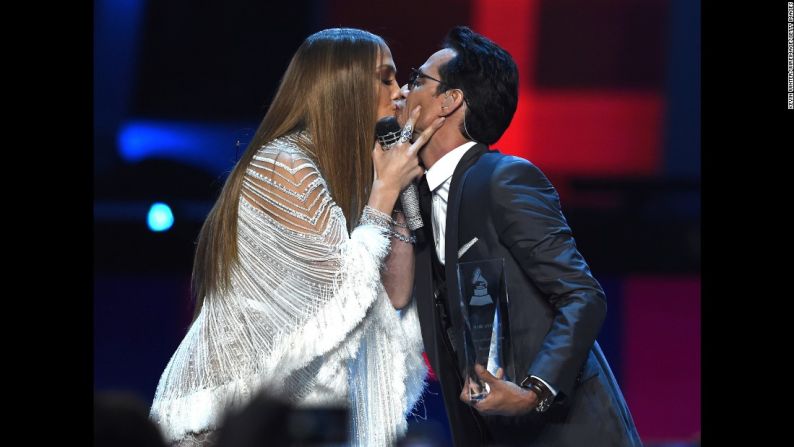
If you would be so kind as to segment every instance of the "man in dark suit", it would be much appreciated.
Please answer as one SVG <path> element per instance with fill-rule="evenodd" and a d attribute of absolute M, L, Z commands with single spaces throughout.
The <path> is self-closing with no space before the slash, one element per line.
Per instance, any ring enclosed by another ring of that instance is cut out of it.
<path fill-rule="evenodd" d="M 423 106 L 414 130 L 420 132 L 441 115 L 447 120 L 418 154 L 427 171 L 419 186 L 424 227 L 417 232 L 414 291 L 426 353 L 439 379 L 455 445 L 632 446 L 642 445 L 623 397 L 596 339 L 606 314 L 605 294 L 578 250 L 561 210 L 557 192 L 540 170 L 525 159 L 487 150 L 509 125 L 518 103 L 518 72 L 512 57 L 495 43 L 463 26 L 450 30 L 443 49 L 431 55 L 403 88 L 405 114 L 417 105 Z M 506 365 L 516 376 L 503 379 L 503 369 L 496 377 L 482 367 L 476 372 L 491 388 L 486 398 L 473 403 L 463 391 L 463 327 L 457 269 L 459 262 L 503 258 L 514 359 Z"/>

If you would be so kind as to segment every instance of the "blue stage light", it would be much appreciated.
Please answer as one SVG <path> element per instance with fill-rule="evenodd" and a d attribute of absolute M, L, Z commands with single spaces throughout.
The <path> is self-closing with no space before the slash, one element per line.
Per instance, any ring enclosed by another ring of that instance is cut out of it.
<path fill-rule="evenodd" d="M 160 232 L 170 229 L 174 222 L 174 216 L 169 206 L 163 203 L 155 203 L 150 207 L 147 218 L 148 225 L 151 231 Z"/>

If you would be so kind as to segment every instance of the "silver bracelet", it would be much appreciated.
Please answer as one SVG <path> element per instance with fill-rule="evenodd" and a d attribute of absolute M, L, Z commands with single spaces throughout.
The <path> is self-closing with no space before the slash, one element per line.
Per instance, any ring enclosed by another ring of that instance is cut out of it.
<path fill-rule="evenodd" d="M 374 225 L 390 231 L 393 220 L 389 215 L 367 205 L 366 205 L 363 210 L 359 224 L 364 225 Z"/>
<path fill-rule="evenodd" d="M 395 227 L 404 228 L 408 228 L 408 226 L 406 222 L 399 222 L 395 219 L 393 219 L 393 226 Z"/>
<path fill-rule="evenodd" d="M 416 242 L 416 236 L 412 235 L 407 236 L 393 230 L 390 230 L 390 233 L 391 237 L 406 243 L 415 244 Z"/>

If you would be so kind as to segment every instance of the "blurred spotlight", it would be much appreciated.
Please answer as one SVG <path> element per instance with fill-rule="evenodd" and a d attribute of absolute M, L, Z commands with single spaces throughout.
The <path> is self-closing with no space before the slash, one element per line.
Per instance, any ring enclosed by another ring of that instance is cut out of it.
<path fill-rule="evenodd" d="M 151 231 L 160 232 L 170 229 L 174 222 L 174 216 L 169 206 L 159 202 L 152 205 L 149 210 L 147 220 L 148 225 Z"/>
<path fill-rule="evenodd" d="M 124 122 L 119 131 L 117 143 L 120 157 L 127 163 L 135 164 L 150 158 L 168 159 L 200 168 L 214 175 L 220 175 L 232 166 L 245 149 L 254 132 L 250 125 L 240 124 L 228 124 L 205 122 L 173 122 L 140 120 Z"/>

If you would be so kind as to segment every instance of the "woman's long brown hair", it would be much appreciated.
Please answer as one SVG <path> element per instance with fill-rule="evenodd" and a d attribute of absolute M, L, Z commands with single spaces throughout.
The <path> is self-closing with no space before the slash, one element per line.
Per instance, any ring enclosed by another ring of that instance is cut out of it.
<path fill-rule="evenodd" d="M 238 208 L 245 171 L 259 148 L 268 142 L 296 131 L 307 130 L 311 138 L 304 148 L 315 160 L 329 187 L 332 197 L 345 214 L 349 230 L 355 227 L 368 195 L 373 173 L 371 154 L 375 139 L 374 131 L 377 106 L 377 79 L 375 69 L 380 49 L 387 47 L 382 38 L 360 29 L 335 28 L 317 32 L 306 39 L 291 60 L 270 107 L 246 150 L 229 175 L 199 234 L 192 273 L 192 289 L 195 300 L 194 320 L 198 315 L 206 297 L 227 292 L 230 288 L 230 269 L 238 262 L 237 243 Z"/>

